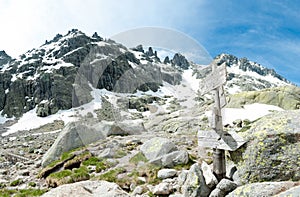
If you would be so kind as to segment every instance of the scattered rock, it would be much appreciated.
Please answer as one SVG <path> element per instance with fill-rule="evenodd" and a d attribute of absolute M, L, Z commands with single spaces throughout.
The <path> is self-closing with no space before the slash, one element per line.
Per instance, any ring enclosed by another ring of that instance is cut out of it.
<path fill-rule="evenodd" d="M 173 167 L 177 165 L 183 164 L 187 164 L 189 160 L 188 152 L 184 150 L 178 150 L 180 151 L 175 151 L 166 155 L 165 155 L 161 158 L 162 164 L 162 166 L 167 167 Z"/>
<path fill-rule="evenodd" d="M 237 184 L 227 179 L 222 179 L 216 187 L 211 193 L 209 196 L 210 197 L 225 197 L 226 195 L 227 194 L 237 188 Z"/>
<path fill-rule="evenodd" d="M 158 178 L 163 179 L 170 178 L 174 177 L 177 173 L 178 172 L 174 169 L 162 169 L 158 171 L 157 176 Z"/>
<path fill-rule="evenodd" d="M 115 183 L 113 183 L 105 181 L 81 181 L 83 182 L 79 182 L 71 184 L 63 185 L 51 190 L 43 195 L 41 196 L 44 197 L 49 197 L 58 196 L 65 197 L 69 196 L 76 197 L 83 197 L 81 196 L 90 197 L 98 196 L 105 197 L 111 197 L 116 196 L 125 197 L 129 197 L 129 195 L 124 191 Z"/>
<path fill-rule="evenodd" d="M 189 171 L 187 170 L 183 170 L 179 173 L 178 178 L 178 182 L 179 186 L 182 186 L 185 182 Z"/>
<path fill-rule="evenodd" d="M 167 195 L 173 192 L 172 190 L 173 190 L 171 185 L 169 183 L 163 182 L 159 184 L 154 187 L 152 193 L 155 195 Z"/>
<path fill-rule="evenodd" d="M 198 163 L 192 165 L 187 175 L 186 181 L 182 187 L 182 193 L 183 193 L 185 197 L 197 197 L 201 196 L 202 197 L 209 196 L 211 189 L 206 185 L 201 168 L 200 167 Z"/>
<path fill-rule="evenodd" d="M 202 173 L 203 171 L 203 177 L 204 175 L 206 185 L 211 188 L 215 187 L 218 183 L 218 181 L 214 174 L 213 173 L 211 169 L 207 163 L 203 161 L 201 165 Z"/>

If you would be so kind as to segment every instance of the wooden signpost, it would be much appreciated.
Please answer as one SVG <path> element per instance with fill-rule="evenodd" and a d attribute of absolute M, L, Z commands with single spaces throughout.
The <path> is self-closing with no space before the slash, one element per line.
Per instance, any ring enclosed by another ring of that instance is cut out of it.
<path fill-rule="evenodd" d="M 219 181 L 226 176 L 225 154 L 225 150 L 233 151 L 237 149 L 246 142 L 234 131 L 224 132 L 223 129 L 221 109 L 226 105 L 226 99 L 223 86 L 226 82 L 226 64 L 224 63 L 218 67 L 215 62 L 211 63 L 212 68 L 212 72 L 204 79 L 202 84 L 200 84 L 200 90 L 203 95 L 209 92 L 213 92 L 215 104 L 212 110 L 211 126 L 212 130 L 208 131 L 198 131 L 198 145 L 204 147 L 213 148 L 213 171 Z"/>

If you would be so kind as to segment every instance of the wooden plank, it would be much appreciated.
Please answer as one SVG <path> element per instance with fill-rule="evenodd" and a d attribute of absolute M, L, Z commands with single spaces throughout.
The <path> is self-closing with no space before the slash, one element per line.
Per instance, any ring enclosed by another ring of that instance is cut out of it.
<path fill-rule="evenodd" d="M 226 69 L 226 64 L 222 64 L 212 71 L 200 84 L 200 91 L 202 95 L 207 93 L 214 89 L 219 88 L 217 87 L 221 86 L 226 83 L 226 74 L 227 76 Z"/>
<path fill-rule="evenodd" d="M 226 95 L 225 94 L 223 84 L 221 87 L 220 85 L 219 91 L 220 105 L 221 108 L 225 107 L 227 104 Z"/>
<path fill-rule="evenodd" d="M 223 132 L 217 133 L 216 131 L 212 130 L 207 131 L 203 130 L 199 130 L 198 133 L 198 145 L 202 147 L 212 148 L 225 150 L 234 151 L 236 150 L 246 142 L 247 141 L 244 141 L 242 137 L 241 137 L 234 131 Z"/>

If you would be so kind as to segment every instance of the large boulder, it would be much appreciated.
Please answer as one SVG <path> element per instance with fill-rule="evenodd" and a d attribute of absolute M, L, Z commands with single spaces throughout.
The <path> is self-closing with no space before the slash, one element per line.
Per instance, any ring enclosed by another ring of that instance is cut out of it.
<path fill-rule="evenodd" d="M 145 142 L 140 148 L 141 151 L 145 156 L 148 160 L 154 160 L 159 158 L 167 154 L 176 150 L 177 150 L 176 146 L 175 145 L 171 140 L 164 138 L 159 137 L 155 137 Z"/>
<path fill-rule="evenodd" d="M 128 194 L 124 191 L 115 183 L 113 183 L 105 181 L 81 181 L 83 182 L 78 182 L 76 183 L 63 185 L 51 190 L 43 195 L 41 196 L 44 197 L 54 197 L 52 196 L 61 197 L 70 197 L 68 196 L 77 197 L 83 197 L 81 196 L 90 197 L 94 197 L 98 196 L 105 197 L 129 197 L 129 194 Z"/>
<path fill-rule="evenodd" d="M 58 159 L 62 153 L 67 152 L 74 149 L 85 146 L 92 143 L 111 135 L 127 135 L 140 134 L 145 131 L 146 131 L 144 127 L 142 122 L 135 121 L 135 122 L 131 121 L 117 122 L 110 122 L 104 121 L 94 125 L 88 125 L 81 122 L 73 122 L 68 124 L 61 132 L 51 147 L 46 153 L 43 157 L 42 162 L 42 166 L 46 166 L 52 162 Z"/>
<path fill-rule="evenodd" d="M 46 166 L 52 162 L 59 159 L 62 153 L 67 152 L 69 151 L 89 144 L 105 137 L 103 134 L 103 130 L 96 130 L 90 126 L 82 124 L 83 123 L 77 122 L 73 122 L 66 125 L 66 126 L 61 132 L 51 147 L 42 158 L 42 166 Z M 104 129 L 110 129 L 109 127 L 105 127 L 103 126 Z"/>
<path fill-rule="evenodd" d="M 247 184 L 243 186 L 238 187 L 237 189 L 227 195 L 227 197 L 238 197 L 242 196 L 253 197 L 264 196 L 266 197 L 273 196 L 281 192 L 289 189 L 296 185 L 296 183 L 288 181 L 289 182 L 269 182 L 257 183 Z"/>
<path fill-rule="evenodd" d="M 239 133 L 244 139 L 248 141 L 244 146 L 237 151 L 231 153 L 231 157 L 237 165 L 237 174 L 242 184 L 248 183 L 268 181 L 285 181 L 289 180 L 298 181 L 300 180 L 300 162 L 299 158 L 300 142 L 300 110 L 293 111 L 289 111 L 275 112 L 258 120 L 252 124 L 250 129 Z"/>
<path fill-rule="evenodd" d="M 295 197 L 299 196 L 300 192 L 300 187 L 299 185 L 294 187 L 293 187 L 287 190 L 276 195 L 275 197 Z"/>

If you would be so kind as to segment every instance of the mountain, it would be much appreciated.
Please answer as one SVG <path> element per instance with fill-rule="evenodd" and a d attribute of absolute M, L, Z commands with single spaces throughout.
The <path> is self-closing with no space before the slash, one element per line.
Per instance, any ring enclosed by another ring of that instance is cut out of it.
<path fill-rule="evenodd" d="M 13 61 L 3 50 L 0 54 L 1 61 L 0 78 L 0 112 L 7 117 L 20 117 L 25 113 L 31 110 L 35 110 L 38 116 L 44 117 L 56 113 L 60 110 L 66 110 L 89 102 L 93 100 L 91 89 L 105 89 L 110 92 L 129 93 L 153 91 L 171 89 L 181 84 L 185 86 L 182 91 L 195 94 L 199 88 L 199 84 L 209 71 L 209 67 L 204 67 L 191 63 L 181 54 L 175 54 L 172 59 L 166 58 L 163 62 L 158 58 L 157 53 L 150 47 L 146 52 L 141 45 L 131 50 L 109 39 L 104 39 L 96 33 L 90 37 L 75 28 L 64 35 L 58 34 L 51 40 L 36 49 L 32 49 Z M 226 63 L 228 72 L 228 81 L 225 89 L 230 93 L 274 87 L 291 84 L 287 80 L 279 75 L 274 71 L 244 58 L 240 59 L 232 55 L 222 54 L 215 58 L 219 64 Z M 182 96 L 177 99 L 189 99 Z"/>
<path fill-rule="evenodd" d="M 244 58 L 240 59 L 232 55 L 221 54 L 213 60 L 217 65 L 226 64 L 227 72 L 227 81 L 225 88 L 228 104 L 222 110 L 222 121 L 225 132 L 235 131 L 249 141 L 237 150 L 226 153 L 227 179 L 217 180 L 211 169 L 214 155 L 211 148 L 201 147 L 201 141 L 197 137 L 198 132 L 211 130 L 209 123 L 213 101 L 211 94 L 200 95 L 203 81 L 211 71 L 211 66 L 192 63 L 181 54 L 175 52 L 174 57 L 167 57 L 162 61 L 153 47 L 145 48 L 141 45 L 130 49 L 109 39 L 102 38 L 95 32 L 91 37 L 74 28 L 65 35 L 59 34 L 39 47 L 31 50 L 15 59 L 10 58 L 5 52 L 1 52 L 0 77 L 0 116 L 0 170 L 1 174 L 0 193 L 6 195 L 41 195 L 48 191 L 44 196 L 54 196 L 69 193 L 76 196 L 88 196 L 92 193 L 131 196 L 153 195 L 206 196 L 224 196 L 232 190 L 238 194 L 250 191 L 246 184 L 253 184 L 250 188 L 256 188 L 254 196 L 263 196 L 266 191 L 274 195 L 290 188 L 298 189 L 299 174 L 299 147 L 300 88 L 293 85 L 273 70 Z M 245 185 L 235 190 L 238 185 Z"/>

